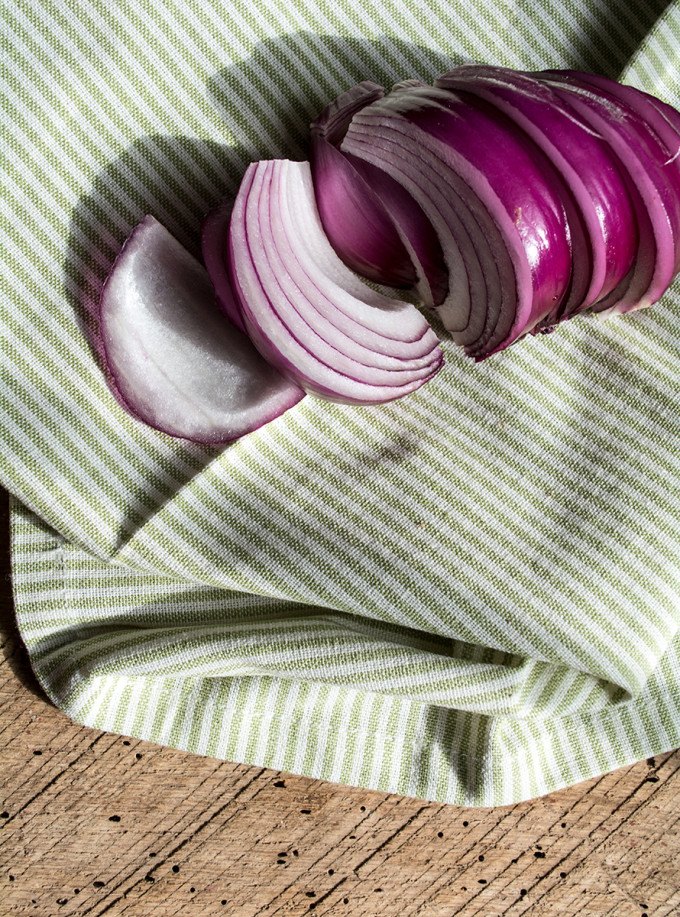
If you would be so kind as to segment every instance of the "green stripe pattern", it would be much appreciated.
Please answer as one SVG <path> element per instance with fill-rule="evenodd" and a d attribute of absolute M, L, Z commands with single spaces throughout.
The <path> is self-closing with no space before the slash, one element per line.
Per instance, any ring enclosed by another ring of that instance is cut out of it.
<path fill-rule="evenodd" d="M 129 229 L 149 211 L 195 252 L 202 215 L 222 196 L 233 192 L 248 161 L 276 156 L 305 157 L 308 120 L 332 97 L 361 79 L 431 78 L 454 63 L 480 59 L 520 68 L 571 67 L 606 72 L 680 105 L 680 4 L 657 8 L 652 1 L 544 0 L 542 4 L 411 0 L 370 4 L 160 0 L 1 3 L 3 161 L 0 327 L 0 479 L 11 492 L 13 567 L 17 617 L 36 675 L 52 700 L 77 722 L 208 755 L 447 802 L 496 806 L 526 799 L 678 745 L 680 734 L 680 284 L 652 309 L 611 320 L 579 318 L 550 336 L 528 340 L 478 366 L 445 343 L 447 367 L 423 389 L 400 402 L 371 409 L 333 405 L 309 398 L 269 425 L 223 450 L 194 446 L 151 430 L 131 418 L 110 394 L 95 347 L 98 299 L 103 281 Z"/>

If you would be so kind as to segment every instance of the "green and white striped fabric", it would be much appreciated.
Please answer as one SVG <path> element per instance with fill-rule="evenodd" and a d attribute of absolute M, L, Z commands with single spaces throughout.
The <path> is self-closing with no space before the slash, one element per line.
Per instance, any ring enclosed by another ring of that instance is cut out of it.
<path fill-rule="evenodd" d="M 650 0 L 401 0 L 320 2 L 316 0 L 125 0 L 2 0 L 2 261 L 0 416 L 0 479 L 12 493 L 13 574 L 18 622 L 39 680 L 53 701 L 75 721 L 208 755 L 452 803 L 496 805 L 531 797 L 680 745 L 680 284 L 652 310 L 606 321 L 582 318 L 476 366 L 446 343 L 446 370 L 417 394 L 378 409 L 337 406 L 309 398 L 274 422 L 223 450 L 196 447 L 153 431 L 128 416 L 110 394 L 92 344 L 100 286 L 126 234 L 149 211 L 196 252 L 201 218 L 216 200 L 233 191 L 248 161 L 276 156 L 304 157 L 308 121 L 330 98 L 362 79 L 430 78 L 457 61 L 477 59 L 523 68 L 576 67 L 618 76 L 679 104 L 680 3 L 663 10 Z"/>

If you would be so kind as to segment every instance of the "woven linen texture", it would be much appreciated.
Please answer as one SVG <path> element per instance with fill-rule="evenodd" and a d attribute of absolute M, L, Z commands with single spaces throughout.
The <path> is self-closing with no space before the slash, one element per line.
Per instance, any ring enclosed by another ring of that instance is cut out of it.
<path fill-rule="evenodd" d="M 638 2 L 509 2 L 247 3 L 239 1 L 5 2 L 2 17 L 3 188 L 0 323 L 0 479 L 13 495 L 13 567 L 17 617 L 35 672 L 50 697 L 75 721 L 214 756 L 448 802 L 489 805 L 517 802 L 676 746 L 680 737 L 680 449 L 680 288 L 677 284 L 654 309 L 607 321 L 581 318 L 476 366 L 446 342 L 446 368 L 418 393 L 390 405 L 362 409 L 307 399 L 268 426 L 221 450 L 194 446 L 150 430 L 124 412 L 109 392 L 94 344 L 100 286 L 131 227 L 148 211 L 197 254 L 201 218 L 223 195 L 233 193 L 248 162 L 266 157 L 304 158 L 309 120 L 337 93 L 367 77 L 386 85 L 408 76 L 429 79 L 456 63 L 477 59 L 525 69 L 572 67 L 606 73 L 680 104 L 680 7 Z"/>

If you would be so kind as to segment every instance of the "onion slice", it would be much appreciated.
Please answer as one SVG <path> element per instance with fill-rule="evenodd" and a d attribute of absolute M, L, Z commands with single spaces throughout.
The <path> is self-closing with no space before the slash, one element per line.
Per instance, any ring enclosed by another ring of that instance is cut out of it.
<path fill-rule="evenodd" d="M 680 113 L 661 100 L 635 87 L 617 82 L 598 75 L 575 71 L 544 71 L 546 73 L 560 76 L 577 81 L 583 85 L 590 85 L 597 91 L 609 93 L 621 102 L 651 128 L 662 143 L 665 155 L 660 164 L 664 171 L 668 166 L 668 173 L 676 192 L 680 195 Z"/>
<path fill-rule="evenodd" d="M 426 307 L 440 306 L 446 298 L 449 288 L 449 274 L 438 237 L 429 219 L 405 187 L 395 180 L 384 170 L 343 150 L 343 158 L 353 166 L 356 171 L 379 198 L 394 224 L 401 240 L 415 269 L 414 281 L 417 294 Z"/>
<path fill-rule="evenodd" d="M 447 295 L 449 278 L 438 238 L 430 222 L 406 189 L 383 170 L 339 150 L 351 119 L 363 108 L 384 96 L 384 89 L 366 80 L 340 96 L 324 110 L 311 126 L 312 137 L 311 158 L 315 193 L 323 225 L 331 242 L 343 261 L 367 279 L 395 287 L 415 286 L 420 300 L 428 307 L 440 305 Z M 391 92 L 421 84 L 413 80 L 396 85 Z"/>
<path fill-rule="evenodd" d="M 386 296 L 365 286 L 341 261 L 326 236 L 317 209 L 309 164 L 281 160 L 252 164 L 247 171 L 235 202 L 230 229 L 230 268 L 233 285 L 249 335 L 264 357 L 300 386 L 324 398 L 351 403 L 379 403 L 396 399 L 418 388 L 438 371 L 444 359 L 435 334 L 415 306 Z"/>
<path fill-rule="evenodd" d="M 247 338 L 226 321 L 216 303 L 207 272 L 153 216 L 146 216 L 135 228 L 124 245 L 104 285 L 100 307 L 100 325 L 105 359 L 116 390 L 129 412 L 158 430 L 199 443 L 214 444 L 231 441 L 266 424 L 300 401 L 305 393 L 266 363 Z"/>
<path fill-rule="evenodd" d="M 550 87 L 527 75 L 501 67 L 466 65 L 457 68 L 439 78 L 435 84 L 443 88 L 466 91 L 485 100 L 511 119 L 543 151 L 563 180 L 564 203 L 569 222 L 573 259 L 573 267 L 569 293 L 562 305 L 548 320 L 549 324 L 583 310 L 608 294 L 621 282 L 631 268 L 637 247 L 634 212 L 624 176 L 611 149 L 592 128 L 578 117 Z"/>
<path fill-rule="evenodd" d="M 384 94 L 384 89 L 366 80 L 340 96 L 324 109 L 311 126 L 311 162 L 317 205 L 323 227 L 332 245 L 345 264 L 369 280 L 395 287 L 410 287 L 415 283 L 416 275 L 408 253 L 378 194 L 337 148 L 353 115 L 359 110 Z"/>
<path fill-rule="evenodd" d="M 447 158 L 446 149 L 403 119 L 394 118 L 379 124 L 354 121 L 343 143 L 345 152 L 389 172 L 394 181 L 403 184 L 426 215 L 438 237 L 449 276 L 447 297 L 436 310 L 441 321 L 457 343 L 462 344 L 470 355 L 477 356 L 487 344 L 492 347 L 499 343 L 510 330 L 516 311 L 516 278 L 515 267 L 502 235 L 485 204 L 465 181 L 451 168 Z M 420 153 L 418 160 L 411 154 L 415 147 Z"/>
<path fill-rule="evenodd" d="M 439 313 L 455 340 L 466 346 L 468 352 L 480 358 L 502 349 L 533 328 L 557 307 L 567 288 L 571 272 L 571 253 L 568 226 L 562 200 L 555 186 L 556 177 L 547 160 L 508 119 L 481 102 L 471 102 L 461 94 L 443 90 L 419 87 L 404 89 L 361 110 L 352 121 L 342 145 L 347 152 L 369 155 L 370 144 L 391 143 L 385 163 L 399 156 L 403 178 L 437 229 L 449 264 L 450 292 Z M 489 338 L 488 305 L 483 290 L 478 294 L 472 283 L 470 245 L 479 252 L 489 249 L 490 241 L 471 224 L 459 226 L 461 213 L 453 188 L 472 211 L 483 209 L 500 234 L 503 250 L 496 257 L 512 264 L 515 280 L 511 292 L 515 300 L 505 300 L 497 320 L 504 326 L 501 336 L 493 329 Z M 460 286 L 453 283 L 463 272 L 468 274 L 471 289 L 466 303 Z M 418 149 L 419 160 L 409 164 L 409 150 Z M 480 340 L 480 324 L 487 331 Z M 429 177 L 430 189 L 422 183 Z"/>
<path fill-rule="evenodd" d="M 638 227 L 638 249 L 635 263 L 628 277 L 610 294 L 593 307 L 593 311 L 624 312 L 648 306 L 656 302 L 669 286 L 680 263 L 680 201 L 667 174 L 663 174 L 664 147 L 649 125 L 612 93 L 600 87 L 594 87 L 562 71 L 533 74 L 553 88 L 564 101 L 609 144 L 626 171 Z"/>
<path fill-rule="evenodd" d="M 216 300 L 226 315 L 238 329 L 245 333 L 245 328 L 231 285 L 228 274 L 227 257 L 228 231 L 231 212 L 231 201 L 226 199 L 206 215 L 202 226 L 201 240 L 203 259 L 214 289 Z"/>

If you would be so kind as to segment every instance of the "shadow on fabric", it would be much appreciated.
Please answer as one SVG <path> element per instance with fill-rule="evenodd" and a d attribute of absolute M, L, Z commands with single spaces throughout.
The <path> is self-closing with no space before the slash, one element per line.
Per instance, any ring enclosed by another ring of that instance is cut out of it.
<path fill-rule="evenodd" d="M 601 74 L 610 78 L 616 79 L 664 10 L 669 6 L 668 0 L 650 0 L 645 4 L 635 4 L 627 0 L 610 0 L 605 4 L 593 4 L 586 17 L 581 10 L 578 19 L 565 20 L 563 12 L 556 21 L 559 30 L 567 27 L 570 45 L 574 48 L 574 58 L 572 68 Z M 536 5 L 532 2 L 523 4 L 533 11 Z M 564 9 L 565 3 L 554 4 Z"/>
<path fill-rule="evenodd" d="M 407 74 L 431 78 L 456 63 L 431 50 L 417 47 L 390 37 L 369 40 L 315 35 L 303 32 L 266 40 L 256 46 L 251 57 L 216 73 L 208 82 L 207 93 L 230 131 L 230 144 L 184 136 L 149 135 L 138 139 L 101 170 L 72 212 L 64 275 L 76 319 L 102 375 L 107 375 L 97 316 L 102 286 L 130 229 L 147 213 L 157 216 L 190 252 L 200 258 L 200 227 L 206 213 L 221 200 L 236 193 L 244 170 L 251 161 L 277 157 L 305 159 L 309 122 L 331 99 L 360 80 L 370 78 L 388 85 Z M 143 492 L 130 495 L 149 508 L 131 512 L 122 524 L 122 543 L 228 447 L 195 447 L 178 438 L 173 453 L 177 461 L 170 484 L 163 468 L 151 469 L 140 483 Z M 261 111 L 256 100 L 276 86 L 276 110 Z M 319 55 L 333 63 L 321 74 L 315 61 Z M 284 87 L 280 83 L 281 64 L 291 80 Z M 265 139 L 255 127 L 266 122 Z M 109 386 L 119 402 L 123 402 L 109 378 Z M 149 502 L 150 490 L 161 495 Z M 112 197 L 118 202 L 112 210 Z"/>

